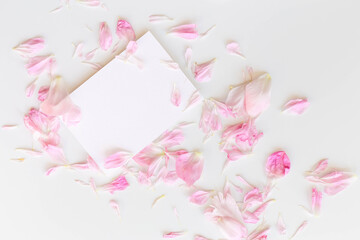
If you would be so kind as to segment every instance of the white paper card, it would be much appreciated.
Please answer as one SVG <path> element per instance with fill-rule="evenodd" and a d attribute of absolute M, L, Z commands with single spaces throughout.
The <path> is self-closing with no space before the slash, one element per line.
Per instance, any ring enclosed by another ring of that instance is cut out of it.
<path fill-rule="evenodd" d="M 151 33 L 147 32 L 144 36 L 137 40 L 138 48 L 134 56 L 143 62 L 143 68 L 139 69 L 136 65 L 115 58 L 78 88 L 70 95 L 75 104 L 81 108 L 82 118 L 79 124 L 70 128 L 70 130 L 94 160 L 98 162 L 103 162 L 104 158 L 119 149 L 123 149 L 136 153 L 149 144 L 167 129 L 172 128 L 179 120 L 184 113 L 183 110 L 187 104 L 189 97 L 197 90 L 180 69 L 174 70 L 165 65 L 162 61 L 172 59 Z M 171 95 L 174 83 L 181 92 L 181 104 L 178 108 L 171 103 Z M 119 55 L 124 56 L 125 52 Z"/>

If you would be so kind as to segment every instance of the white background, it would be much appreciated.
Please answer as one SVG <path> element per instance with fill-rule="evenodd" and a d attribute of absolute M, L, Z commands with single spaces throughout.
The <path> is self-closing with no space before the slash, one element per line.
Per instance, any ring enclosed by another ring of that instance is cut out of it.
<path fill-rule="evenodd" d="M 38 147 L 22 123 L 23 116 L 36 101 L 25 98 L 24 90 L 31 80 L 24 68 L 24 61 L 10 49 L 19 43 L 33 36 L 44 36 L 47 46 L 43 53 L 54 53 L 58 63 L 58 74 L 62 75 L 71 91 L 93 74 L 94 70 L 72 58 L 73 42 L 85 41 L 85 50 L 91 50 L 97 46 L 98 26 L 101 21 L 106 21 L 113 30 L 118 18 L 124 18 L 130 21 L 139 37 L 149 28 L 184 70 L 183 52 L 188 45 L 193 47 L 195 60 L 201 62 L 217 57 L 212 82 L 195 84 L 205 96 L 223 99 L 229 85 L 241 82 L 242 71 L 247 64 L 258 70 L 269 72 L 273 78 L 271 107 L 261 116 L 256 125 L 265 133 L 252 155 L 230 164 L 222 176 L 220 171 L 226 156 L 217 150 L 219 139 L 215 136 L 203 146 L 201 142 L 202 136 L 195 127 L 188 130 L 185 146 L 190 149 L 200 149 L 205 155 L 205 170 L 197 186 L 220 190 L 227 175 L 230 180 L 238 173 L 255 185 L 265 184 L 264 164 L 268 155 L 275 150 L 284 149 L 290 157 L 292 168 L 289 175 L 279 181 L 271 197 L 278 199 L 266 211 L 265 220 L 273 227 L 279 212 L 283 215 L 291 235 L 303 220 L 309 220 L 309 226 L 296 239 L 356 239 L 358 235 L 360 208 L 360 181 L 334 197 L 325 196 L 320 216 L 315 218 L 308 215 L 299 205 L 310 206 L 311 185 L 305 181 L 303 173 L 320 159 L 328 158 L 331 166 L 352 171 L 359 175 L 360 169 L 359 153 L 360 135 L 360 85 L 359 81 L 360 65 L 360 5 L 359 1 L 311 0 L 296 1 L 240 0 L 208 0 L 104 1 L 109 10 L 87 8 L 71 1 L 71 7 L 54 14 L 48 13 L 60 4 L 56 1 L 1 1 L 0 12 L 0 124 L 20 124 L 18 129 L 0 131 L 0 239 L 72 240 L 119 239 L 134 240 L 143 239 L 154 240 L 161 239 L 161 232 L 187 230 L 186 235 L 181 239 L 192 239 L 193 234 L 201 234 L 213 239 L 222 239 L 221 233 L 201 215 L 201 208 L 187 203 L 187 189 L 159 186 L 154 189 L 134 187 L 113 196 L 105 193 L 97 196 L 89 189 L 76 184 L 73 179 L 88 180 L 87 174 L 62 170 L 47 178 L 44 173 L 51 164 L 46 158 L 26 159 L 22 164 L 9 159 L 23 156 L 13 150 L 17 147 Z M 167 35 L 168 27 L 185 22 L 198 23 L 200 32 L 216 25 L 206 38 L 190 42 Z M 294 96 L 307 97 L 312 105 L 305 114 L 297 117 L 282 114 L 280 108 L 287 100 Z M 67 131 L 62 129 L 62 145 L 70 162 L 81 162 L 87 155 Z M 228 40 L 237 40 L 248 61 L 226 54 L 224 46 Z M 176 20 L 164 24 L 150 25 L 147 20 L 150 14 L 166 14 Z M 118 199 L 122 214 L 121 222 L 108 204 L 109 199 Z M 103 65 L 114 57 L 109 52 L 101 52 L 95 60 Z M 167 194 L 152 210 L 152 201 L 163 192 Z M 274 228 L 268 239 L 281 239 Z M 109 181 L 105 176 L 96 176 L 98 184 Z M 176 206 L 181 219 L 176 219 L 171 209 Z M 50 81 L 43 77 L 41 83 Z M 130 179 L 130 184 L 134 184 L 136 179 Z M 86 26 L 95 30 L 90 32 Z"/>

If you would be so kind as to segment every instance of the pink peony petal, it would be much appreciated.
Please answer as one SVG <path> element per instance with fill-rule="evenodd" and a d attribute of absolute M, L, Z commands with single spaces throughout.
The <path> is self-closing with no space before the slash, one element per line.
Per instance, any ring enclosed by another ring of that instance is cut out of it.
<path fill-rule="evenodd" d="M 112 35 L 110 30 L 106 22 L 102 22 L 100 23 L 99 34 L 99 43 L 102 50 L 106 51 L 111 47 L 112 43 Z"/>
<path fill-rule="evenodd" d="M 209 239 L 199 235 L 195 235 L 197 236 L 194 236 L 194 240 L 211 240 Z"/>
<path fill-rule="evenodd" d="M 162 148 L 156 145 L 152 144 L 150 144 L 133 157 L 133 160 L 140 165 L 149 167 L 149 166 L 163 157 L 164 152 Z"/>
<path fill-rule="evenodd" d="M 246 85 L 245 94 L 245 109 L 248 114 L 252 117 L 256 117 L 270 106 L 270 90 L 271 78 L 269 74 L 262 74 L 262 75 L 251 81 Z"/>
<path fill-rule="evenodd" d="M 195 192 L 190 196 L 189 201 L 195 204 L 202 205 L 203 205 L 208 201 L 210 197 L 210 193 L 207 191 L 206 191 L 199 190 Z"/>
<path fill-rule="evenodd" d="M 173 70 L 177 70 L 179 69 L 179 65 L 175 62 L 172 60 L 161 60 L 159 61 L 168 67 L 168 68 Z"/>
<path fill-rule="evenodd" d="M 96 48 L 94 49 L 89 52 L 85 54 L 84 59 L 84 60 L 88 61 L 92 60 L 96 53 L 98 49 L 99 48 Z"/>
<path fill-rule="evenodd" d="M 286 234 L 286 226 L 284 221 L 281 215 L 279 215 L 277 223 L 277 229 L 281 235 L 282 235 Z"/>
<path fill-rule="evenodd" d="M 49 56 L 38 56 L 30 58 L 28 63 L 25 66 L 29 75 L 32 76 L 37 76 L 44 72 L 51 73 L 52 73 L 55 62 L 55 60 L 52 55 L 47 55 Z"/>
<path fill-rule="evenodd" d="M 118 203 L 114 200 L 110 200 L 109 203 L 112 209 L 113 208 L 115 210 L 117 215 L 120 216 L 120 208 Z"/>
<path fill-rule="evenodd" d="M 46 99 L 50 88 L 49 86 L 43 86 L 39 88 L 38 93 L 38 100 L 42 102 Z"/>
<path fill-rule="evenodd" d="M 34 92 L 36 87 L 37 79 L 36 79 L 30 83 L 26 89 L 25 93 L 26 97 L 30 97 L 32 96 Z"/>
<path fill-rule="evenodd" d="M 125 21 L 127 20 L 123 20 L 119 19 L 117 23 L 116 33 L 120 39 L 124 39 L 127 41 L 135 41 L 136 39 L 135 33 L 132 27 L 129 22 Z"/>
<path fill-rule="evenodd" d="M 315 170 L 309 171 L 308 172 L 309 174 L 316 175 L 320 174 L 324 171 L 325 171 L 328 166 L 328 159 L 322 159 L 324 160 L 320 160 L 316 165 L 314 169 Z"/>
<path fill-rule="evenodd" d="M 81 115 L 80 108 L 74 104 L 68 95 L 68 93 L 62 80 L 60 77 L 56 77 L 56 78 L 52 80 L 48 94 L 47 98 L 41 103 L 40 108 L 42 112 L 50 116 L 61 116 L 63 120 L 66 124 L 71 125 L 77 124 L 80 120 Z"/>
<path fill-rule="evenodd" d="M 164 233 L 163 236 L 163 238 L 170 239 L 178 237 L 183 235 L 185 233 L 181 232 L 167 232 L 169 233 Z"/>
<path fill-rule="evenodd" d="M 219 217 L 217 223 L 220 228 L 220 229 L 229 239 L 230 240 L 239 240 L 244 239 L 247 235 L 247 230 L 245 226 L 239 221 L 233 218 L 228 216 L 223 216 L 225 217 Z"/>
<path fill-rule="evenodd" d="M 35 37 L 27 40 L 21 43 L 16 47 L 12 48 L 22 56 L 27 58 L 32 57 L 42 50 L 43 49 L 45 45 L 44 43 L 44 39 L 39 37 Z"/>
<path fill-rule="evenodd" d="M 183 24 L 185 25 L 180 25 L 172 28 L 170 29 L 170 33 L 174 34 L 179 37 L 186 39 L 196 39 L 199 35 L 196 29 L 197 28 L 196 24 Z"/>
<path fill-rule="evenodd" d="M 205 100 L 203 104 L 202 112 L 199 124 L 199 128 L 207 135 L 211 134 L 211 133 L 220 129 L 221 129 L 222 125 L 220 118 L 215 107 L 214 103 L 208 100 Z"/>
<path fill-rule="evenodd" d="M 188 67 L 190 66 L 192 57 L 192 48 L 188 47 L 187 47 L 185 51 L 185 62 Z"/>
<path fill-rule="evenodd" d="M 247 238 L 247 240 L 265 240 L 267 239 L 267 235 L 269 231 L 269 228 L 268 227 L 260 230 L 255 229 Z"/>
<path fill-rule="evenodd" d="M 302 99 L 298 98 L 300 99 L 293 99 L 287 102 L 284 107 L 284 111 L 288 113 L 299 115 L 303 113 L 308 108 L 310 104 L 307 100 L 308 99 Z"/>
<path fill-rule="evenodd" d="M 315 188 L 313 188 L 312 191 L 312 210 L 313 214 L 318 215 L 320 211 L 322 198 L 322 192 L 319 191 Z"/>
<path fill-rule="evenodd" d="M 231 42 L 227 44 L 226 47 L 226 48 L 229 53 L 237 55 L 243 58 L 244 59 L 246 59 L 244 55 L 240 52 L 239 48 L 239 44 L 236 42 Z"/>
<path fill-rule="evenodd" d="M 185 181 L 189 186 L 194 184 L 200 177 L 202 173 L 203 167 L 203 163 L 204 161 L 201 153 L 197 152 L 190 153 L 185 150 L 180 150 L 175 152 L 176 158 L 176 174 L 177 172 L 178 177 Z"/>
<path fill-rule="evenodd" d="M 182 129 L 179 127 L 177 127 L 172 130 L 171 131 L 167 130 L 157 139 L 153 142 L 156 144 L 164 148 L 168 148 L 173 147 L 179 145 L 184 141 L 184 137 Z"/>
<path fill-rule="evenodd" d="M 97 0 L 77 0 L 80 4 L 90 7 L 97 7 L 101 5 L 102 4 L 101 1 Z"/>
<path fill-rule="evenodd" d="M 181 94 L 179 89 L 174 83 L 171 95 L 171 103 L 175 106 L 177 107 L 180 106 L 181 102 Z"/>
<path fill-rule="evenodd" d="M 187 105 L 184 109 L 184 111 L 195 104 L 199 101 L 200 101 L 202 97 L 201 96 L 199 92 L 198 91 L 197 89 L 190 97 L 188 101 Z"/>
<path fill-rule="evenodd" d="M 44 151 L 47 152 L 50 157 L 56 161 L 63 163 L 67 162 L 66 161 L 64 153 L 62 149 L 62 148 L 59 147 L 54 145 L 49 144 L 45 146 L 44 147 Z"/>
<path fill-rule="evenodd" d="M 170 21 L 173 20 L 173 19 L 165 15 L 150 15 L 149 18 L 149 22 L 155 23 L 156 22 Z"/>
<path fill-rule="evenodd" d="M 102 172 L 99 166 L 98 165 L 89 154 L 87 158 L 88 159 L 86 159 L 88 167 L 99 172 Z"/>
<path fill-rule="evenodd" d="M 123 166 L 131 159 L 131 153 L 130 153 L 126 151 L 119 151 L 115 153 L 106 158 L 104 162 L 104 166 L 106 169 L 122 167 Z"/>
<path fill-rule="evenodd" d="M 272 153 L 268 158 L 266 165 L 266 171 L 269 177 L 273 178 L 286 176 L 285 175 L 289 173 L 290 167 L 290 163 L 289 159 L 287 155 L 284 151 L 279 151 Z"/>
<path fill-rule="evenodd" d="M 214 63 L 215 63 L 215 59 L 213 59 L 209 61 L 201 64 L 196 64 L 195 62 L 194 74 L 195 80 L 199 82 L 207 82 L 211 80 L 212 71 Z"/>
<path fill-rule="evenodd" d="M 73 44 L 75 48 L 74 51 L 73 56 L 74 57 L 72 58 L 77 57 L 81 58 L 83 54 L 82 52 L 84 44 L 83 42 L 79 42 L 78 44 Z"/>
<path fill-rule="evenodd" d="M 106 191 L 110 192 L 112 194 L 117 191 L 125 190 L 129 185 L 129 184 L 126 179 L 125 176 L 120 176 L 110 183 L 103 185 L 102 188 L 103 189 Z"/>

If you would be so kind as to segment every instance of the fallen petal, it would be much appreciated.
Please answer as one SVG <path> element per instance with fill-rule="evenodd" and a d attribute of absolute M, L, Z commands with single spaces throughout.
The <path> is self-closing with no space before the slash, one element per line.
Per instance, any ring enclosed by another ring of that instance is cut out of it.
<path fill-rule="evenodd" d="M 108 26 L 105 21 L 100 23 L 99 34 L 99 43 L 102 50 L 106 51 L 111 47 L 112 43 L 112 35 Z"/>
<path fill-rule="evenodd" d="M 300 115 L 300 114 L 304 113 L 304 111 L 308 108 L 310 104 L 307 100 L 308 99 L 302 99 L 298 98 L 300 99 L 293 99 L 287 102 L 284 107 L 284 112 L 286 112 L 292 114 Z"/>
<path fill-rule="evenodd" d="M 201 64 L 196 64 L 195 62 L 194 76 L 196 81 L 201 82 L 207 82 L 211 80 L 213 66 L 215 62 L 215 59 L 213 59 L 209 61 Z"/>
<path fill-rule="evenodd" d="M 289 159 L 287 155 L 284 151 L 279 151 L 272 153 L 268 158 L 266 165 L 266 171 L 269 177 L 273 178 L 286 176 L 285 175 L 289 173 L 290 167 L 290 163 Z"/>

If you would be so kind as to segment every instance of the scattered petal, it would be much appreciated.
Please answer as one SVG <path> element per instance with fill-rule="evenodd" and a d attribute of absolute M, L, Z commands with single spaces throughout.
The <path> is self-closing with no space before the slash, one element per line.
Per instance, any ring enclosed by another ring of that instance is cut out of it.
<path fill-rule="evenodd" d="M 30 83 L 27 87 L 25 91 L 25 93 L 26 97 L 30 97 L 32 96 L 34 92 L 36 87 L 37 79 L 36 79 Z"/>
<path fill-rule="evenodd" d="M 160 62 L 164 64 L 170 69 L 177 70 L 179 69 L 179 65 L 175 62 L 172 60 L 160 60 Z"/>
<path fill-rule="evenodd" d="M 76 1 L 83 5 L 90 7 L 96 7 L 101 6 L 102 2 L 101 4 L 101 1 L 97 0 L 78 0 Z"/>
<path fill-rule="evenodd" d="M 112 195 L 115 191 L 119 191 L 124 190 L 129 186 L 129 184 L 126 179 L 125 176 L 120 176 L 110 183 L 104 185 L 100 188 L 111 193 Z"/>
<path fill-rule="evenodd" d="M 213 66 L 215 62 L 215 59 L 213 59 L 209 61 L 201 64 L 196 64 L 195 62 L 194 74 L 195 80 L 199 82 L 207 82 L 211 80 L 212 70 Z"/>
<path fill-rule="evenodd" d="M 192 48 L 188 47 L 187 47 L 185 51 L 185 62 L 188 67 L 190 67 L 191 63 L 192 55 Z"/>
<path fill-rule="evenodd" d="M 106 22 L 102 22 L 100 23 L 99 34 L 99 43 L 102 50 L 106 51 L 111 47 L 112 43 L 112 35 L 110 30 Z"/>
<path fill-rule="evenodd" d="M 198 90 L 196 90 L 190 97 L 188 101 L 187 105 L 184 109 L 183 111 L 187 110 L 187 109 L 195 104 L 201 100 L 202 98 Z"/>
<path fill-rule="evenodd" d="M 89 52 L 85 54 L 84 59 L 85 61 L 89 61 L 92 60 L 96 53 L 98 49 L 99 48 L 96 48 L 94 49 Z"/>
<path fill-rule="evenodd" d="M 180 106 L 181 102 L 181 94 L 179 89 L 174 82 L 173 89 L 171 95 L 171 103 L 175 106 L 177 107 Z"/>
<path fill-rule="evenodd" d="M 131 153 L 126 151 L 119 151 L 115 153 L 106 158 L 104 162 L 104 167 L 107 169 L 114 168 L 118 168 L 124 166 L 131 158 Z"/>
<path fill-rule="evenodd" d="M 222 125 L 220 118 L 215 107 L 214 103 L 208 100 L 205 100 L 203 104 L 202 112 L 199 124 L 199 127 L 207 136 L 213 132 L 218 130 L 221 129 Z"/>
<path fill-rule="evenodd" d="M 227 44 L 226 47 L 226 48 L 229 53 L 237 55 L 243 58 L 244 59 L 246 59 L 244 55 L 240 52 L 239 48 L 239 44 L 236 42 L 231 42 Z"/>
<path fill-rule="evenodd" d="M 136 39 L 135 33 L 130 23 L 125 20 L 121 20 L 120 18 L 117 23 L 116 33 L 120 39 L 124 39 L 127 41 L 135 41 Z"/>
<path fill-rule="evenodd" d="M 163 234 L 163 238 L 171 239 L 174 238 L 181 236 L 185 233 L 181 232 L 168 232 L 170 233 L 165 233 Z"/>
<path fill-rule="evenodd" d="M 252 117 L 256 117 L 270 106 L 270 92 L 271 78 L 269 74 L 262 74 L 262 75 L 251 81 L 246 85 L 245 94 L 245 109 L 248 114 Z"/>
<path fill-rule="evenodd" d="M 43 86 L 39 88 L 38 93 L 38 100 L 42 102 L 46 99 L 50 88 L 49 86 Z"/>
<path fill-rule="evenodd" d="M 196 39 L 199 35 L 196 29 L 197 28 L 196 24 L 183 24 L 185 25 L 181 25 L 171 28 L 170 33 L 174 34 L 179 37 L 186 39 Z"/>
<path fill-rule="evenodd" d="M 92 62 L 84 61 L 82 61 L 82 63 L 87 64 L 92 68 L 95 70 L 100 70 L 102 67 L 100 64 Z"/>
<path fill-rule="evenodd" d="M 287 102 L 284 107 L 284 112 L 286 112 L 292 114 L 299 115 L 303 113 L 308 108 L 310 104 L 307 100 L 308 99 L 302 99 L 298 98 L 300 99 L 293 99 Z"/>
<path fill-rule="evenodd" d="M 268 158 L 266 165 L 266 171 L 269 177 L 273 178 L 286 176 L 285 175 L 289 172 L 291 164 L 287 155 L 284 151 L 279 151 L 272 153 Z"/>
<path fill-rule="evenodd" d="M 149 22 L 155 23 L 156 22 L 170 21 L 173 20 L 173 19 L 165 15 L 150 15 L 149 18 Z"/>
<path fill-rule="evenodd" d="M 167 130 L 157 139 L 153 142 L 156 144 L 164 148 L 170 148 L 181 144 L 184 140 L 184 136 L 181 127 L 177 127 L 172 130 L 171 131 Z"/>
<path fill-rule="evenodd" d="M 282 235 L 286 234 L 286 226 L 282 216 L 280 215 L 279 215 L 277 223 L 277 229 L 281 235 Z"/>
<path fill-rule="evenodd" d="M 324 160 L 320 160 L 315 167 L 314 170 L 306 172 L 313 175 L 317 175 L 323 173 L 321 172 L 325 171 L 328 166 L 328 159 L 322 159 Z"/>
<path fill-rule="evenodd" d="M 77 57 L 81 58 L 83 54 L 82 52 L 84 44 L 83 42 L 79 42 L 78 44 L 73 44 L 75 48 L 74 51 L 73 56 L 74 57 L 72 58 Z"/>
<path fill-rule="evenodd" d="M 189 197 L 190 202 L 200 205 L 204 205 L 209 199 L 210 197 L 210 193 L 207 191 L 199 190 L 195 192 Z"/>
<path fill-rule="evenodd" d="M 25 66 L 29 75 L 32 76 L 37 76 L 44 72 L 51 73 L 52 73 L 55 62 L 55 60 L 52 55 L 47 55 L 49 56 L 38 56 L 30 58 L 28 63 Z"/>
<path fill-rule="evenodd" d="M 194 184 L 200 177 L 203 169 L 203 158 L 201 153 L 197 152 L 190 153 L 185 150 L 180 150 L 175 152 L 176 166 L 176 172 L 178 176 L 178 177 L 185 181 L 189 186 Z"/>
<path fill-rule="evenodd" d="M 314 215 L 318 215 L 320 211 L 322 198 L 322 192 L 317 190 L 316 188 L 312 188 L 312 212 Z"/>
<path fill-rule="evenodd" d="M 209 239 L 199 235 L 195 235 L 197 236 L 194 236 L 194 240 L 211 240 Z"/>
<path fill-rule="evenodd" d="M 115 210 L 117 215 L 120 216 L 120 208 L 118 203 L 114 200 L 110 200 L 109 203 L 112 209 L 113 208 Z"/>
<path fill-rule="evenodd" d="M 20 54 L 23 57 L 29 58 L 34 56 L 44 48 L 45 44 L 44 39 L 39 37 L 35 37 L 27 40 L 21 43 L 17 46 L 12 49 L 14 50 Z"/>

